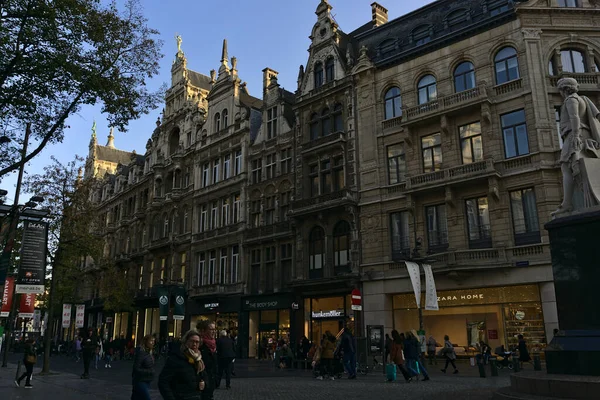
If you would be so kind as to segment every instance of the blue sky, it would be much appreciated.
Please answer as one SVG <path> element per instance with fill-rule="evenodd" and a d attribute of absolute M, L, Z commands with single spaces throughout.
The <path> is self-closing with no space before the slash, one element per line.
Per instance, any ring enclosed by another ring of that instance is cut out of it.
<path fill-rule="evenodd" d="M 227 4 L 204 0 L 180 0 L 172 3 L 161 0 L 141 0 L 144 14 L 148 19 L 149 26 L 158 30 L 163 43 L 160 74 L 148 83 L 150 88 L 156 89 L 164 82 L 170 83 L 170 67 L 177 49 L 175 35 L 182 35 L 182 48 L 188 60 L 188 68 L 207 75 L 212 68 L 218 70 L 223 38 L 228 39 L 228 57 L 237 56 L 237 67 L 240 78 L 247 83 L 251 95 L 261 98 L 262 94 L 262 69 L 269 67 L 279 72 L 278 80 L 281 86 L 292 92 L 296 91 L 296 82 L 299 64 L 306 64 L 310 42 L 308 37 L 316 20 L 315 12 L 320 0 L 300 0 L 277 2 L 270 0 L 236 0 Z M 41 173 L 44 166 L 49 163 L 51 154 L 65 163 L 73 159 L 75 155 L 87 156 L 92 124 L 96 120 L 99 143 L 104 145 L 109 131 L 105 117 L 100 113 L 100 106 L 89 106 L 70 118 L 63 143 L 49 146 L 26 166 L 26 174 Z M 371 20 L 371 0 L 330 0 L 333 15 L 342 31 L 349 32 Z M 118 149 L 145 153 L 145 145 L 154 128 L 162 106 L 156 110 L 136 121 L 131 121 L 127 133 L 115 132 L 115 144 Z M 379 0 L 380 4 L 388 9 L 388 15 L 391 20 L 434 1 L 432 0 Z M 8 203 L 13 201 L 16 179 L 16 172 L 0 181 L 0 188 L 8 190 Z M 21 203 L 28 200 L 25 193 L 21 198 Z"/>

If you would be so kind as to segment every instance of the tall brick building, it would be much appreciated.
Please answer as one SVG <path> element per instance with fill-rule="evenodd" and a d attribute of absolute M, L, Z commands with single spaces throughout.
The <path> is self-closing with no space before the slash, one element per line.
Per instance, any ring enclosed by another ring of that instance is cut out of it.
<path fill-rule="evenodd" d="M 303 334 L 316 341 L 325 330 L 338 331 L 344 322 L 352 322 L 363 336 L 368 325 L 383 325 L 386 331 L 418 329 L 420 322 L 412 287 L 403 260 L 417 259 L 431 264 L 437 285 L 440 311 L 422 311 L 423 328 L 439 340 L 446 333 L 466 351 L 475 341 L 512 345 L 516 333 L 524 333 L 529 343 L 542 349 L 557 325 L 548 238 L 543 226 L 560 202 L 561 190 L 558 156 L 562 144 L 556 128 L 562 100 L 555 86 L 560 77 L 573 76 L 580 82 L 581 92 L 598 102 L 600 85 L 598 67 L 600 10 L 592 0 L 545 0 L 518 2 L 503 0 L 440 0 L 391 21 L 384 6 L 373 2 L 371 19 L 350 33 L 343 32 L 331 15 L 331 5 L 324 0 L 317 5 L 307 64 L 300 67 L 297 92 L 291 93 L 278 87 L 276 70 L 264 69 L 262 98 L 251 97 L 238 76 L 235 58 L 229 59 L 225 43 L 219 69 L 207 76 L 188 70 L 182 50 L 177 53 L 165 110 L 143 156 L 117 153 L 92 143 L 87 175 L 107 169 L 97 195 L 100 211 L 106 214 L 106 256 L 115 258 L 136 290 L 136 313 L 116 314 L 112 325 L 102 318 L 101 293 L 88 289 L 88 321 L 111 335 L 178 334 L 199 318 L 214 320 L 219 327 L 238 333 L 241 356 L 260 357 L 263 344 L 284 335 L 296 343 Z M 183 284 L 188 291 L 187 316 L 183 322 L 159 323 L 156 287 Z M 350 306 L 350 292 L 355 288 L 362 289 L 364 304 L 360 316 Z M 117 162 L 98 169 L 104 153 Z"/>

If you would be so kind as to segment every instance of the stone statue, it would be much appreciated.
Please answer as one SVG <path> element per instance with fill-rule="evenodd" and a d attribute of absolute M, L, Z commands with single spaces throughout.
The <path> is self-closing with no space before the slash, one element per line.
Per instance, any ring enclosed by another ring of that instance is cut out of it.
<path fill-rule="evenodd" d="M 181 47 L 182 39 L 180 35 L 176 35 L 177 47 L 178 52 L 181 52 L 182 51 Z"/>
<path fill-rule="evenodd" d="M 583 196 L 583 208 L 589 208 L 600 204 L 600 120 L 599 122 L 600 112 L 590 99 L 577 93 L 579 86 L 576 80 L 572 78 L 561 78 L 556 85 L 564 99 L 560 116 L 560 133 L 564 143 L 560 157 L 561 170 L 563 177 L 563 202 L 552 216 L 573 211 L 573 195 L 577 189 Z"/>

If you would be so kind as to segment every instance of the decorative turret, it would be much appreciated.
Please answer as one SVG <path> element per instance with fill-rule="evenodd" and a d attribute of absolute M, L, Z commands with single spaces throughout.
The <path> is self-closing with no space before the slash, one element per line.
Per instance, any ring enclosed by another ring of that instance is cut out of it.
<path fill-rule="evenodd" d="M 171 85 L 172 87 L 185 78 L 185 73 L 187 66 L 187 60 L 183 51 L 181 48 L 182 39 L 180 35 L 176 35 L 177 48 L 177 52 L 171 70 L 172 77 L 172 81 Z"/>
<path fill-rule="evenodd" d="M 108 136 L 108 140 L 106 146 L 107 147 L 115 149 L 114 140 L 113 129 L 111 126 L 110 131 Z"/>
<path fill-rule="evenodd" d="M 218 79 L 216 80 L 220 80 L 224 79 L 230 75 L 230 70 L 228 64 L 228 56 L 227 43 L 227 39 L 224 39 L 223 42 L 221 62 L 221 64 L 218 71 Z"/>
<path fill-rule="evenodd" d="M 300 65 L 299 70 L 297 81 L 298 86 L 298 90 L 301 88 L 305 73 L 303 65 Z"/>
<path fill-rule="evenodd" d="M 92 133 L 89 146 L 90 150 L 91 151 L 97 144 L 96 128 L 96 124 L 95 119 L 92 126 Z"/>

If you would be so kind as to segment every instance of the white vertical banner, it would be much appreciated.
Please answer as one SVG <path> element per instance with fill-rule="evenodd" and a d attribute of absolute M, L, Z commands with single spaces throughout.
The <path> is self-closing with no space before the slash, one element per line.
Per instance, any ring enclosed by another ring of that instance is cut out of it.
<path fill-rule="evenodd" d="M 42 337 L 44 334 L 48 326 L 48 312 L 46 311 L 42 320 L 42 325 L 40 330 Z"/>
<path fill-rule="evenodd" d="M 423 264 L 423 269 L 425 274 L 426 292 L 425 300 L 426 300 L 425 306 L 425 310 L 439 311 L 438 298 L 433 274 L 431 265 L 427 264 Z"/>
<path fill-rule="evenodd" d="M 71 317 L 71 311 L 72 305 L 70 304 L 63 304 L 62 321 L 62 328 L 68 328 L 70 327 Z"/>
<path fill-rule="evenodd" d="M 41 323 L 41 310 L 34 310 L 33 321 L 33 330 L 36 331 L 40 331 Z"/>
<path fill-rule="evenodd" d="M 416 300 L 417 308 L 420 308 L 421 292 L 421 286 L 420 271 L 419 266 L 417 263 L 409 261 L 405 261 L 406 266 L 411 280 Z"/>
<path fill-rule="evenodd" d="M 84 326 L 85 306 L 85 305 L 78 304 L 77 306 L 76 304 L 76 318 L 75 323 L 76 323 L 75 327 L 78 328 L 83 328 Z"/>

